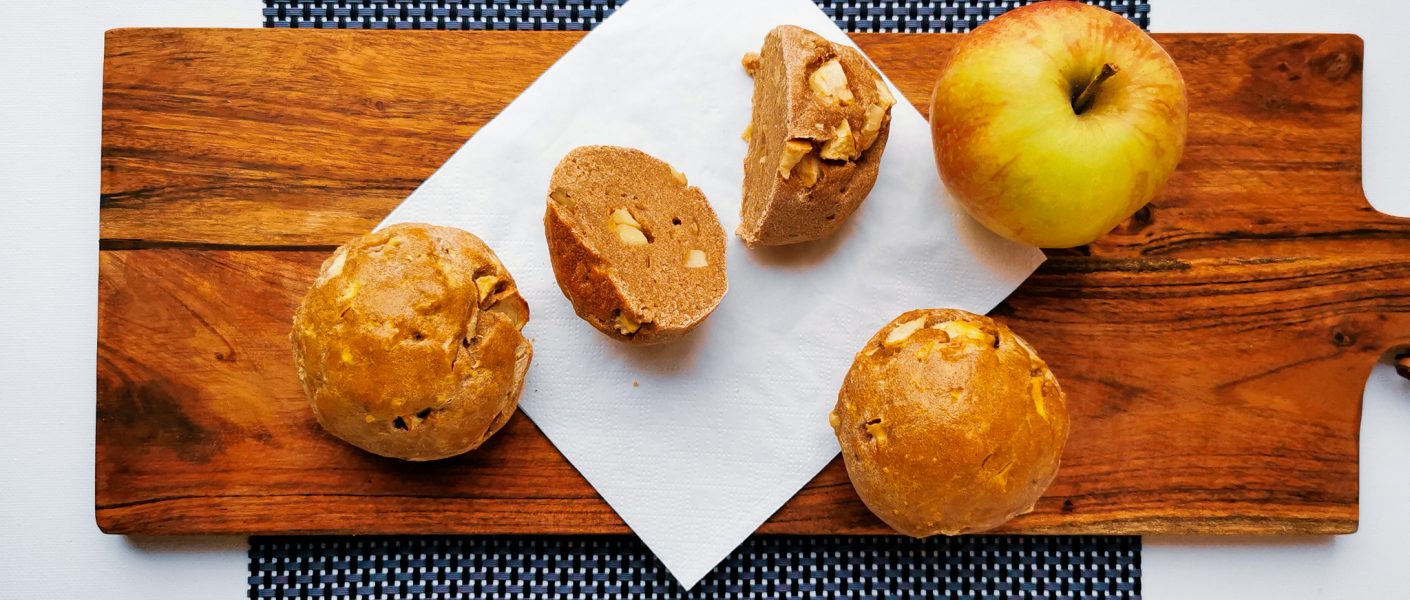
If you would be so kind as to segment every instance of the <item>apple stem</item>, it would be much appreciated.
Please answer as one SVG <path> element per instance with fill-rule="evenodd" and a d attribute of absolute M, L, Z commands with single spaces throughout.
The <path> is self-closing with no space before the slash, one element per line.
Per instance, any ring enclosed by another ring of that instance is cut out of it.
<path fill-rule="evenodd" d="M 1073 100 L 1072 105 L 1075 113 L 1080 115 L 1088 109 L 1093 101 L 1100 86 L 1103 82 L 1118 73 L 1120 69 L 1115 64 L 1107 63 L 1102 66 L 1100 71 L 1091 79 L 1077 96 Z"/>

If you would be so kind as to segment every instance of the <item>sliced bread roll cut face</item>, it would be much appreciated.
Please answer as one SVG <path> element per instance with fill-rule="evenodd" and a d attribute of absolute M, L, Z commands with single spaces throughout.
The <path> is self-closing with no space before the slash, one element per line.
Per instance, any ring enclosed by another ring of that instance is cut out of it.
<path fill-rule="evenodd" d="M 574 149 L 561 160 L 552 176 L 544 221 L 550 256 L 557 282 L 580 318 L 612 338 L 637 345 L 670 341 L 694 329 L 716 308 L 727 290 L 724 231 L 703 193 L 667 163 L 636 149 L 608 146 L 587 146 Z"/>
<path fill-rule="evenodd" d="M 894 98 L 885 82 L 858 50 L 830 42 L 807 29 L 784 24 L 770 31 L 759 54 L 746 54 L 742 65 L 755 80 L 752 119 L 744 134 L 749 146 L 745 161 L 741 223 L 736 233 L 750 246 L 774 246 L 817 240 L 834 233 L 871 192 L 888 136 Z"/>

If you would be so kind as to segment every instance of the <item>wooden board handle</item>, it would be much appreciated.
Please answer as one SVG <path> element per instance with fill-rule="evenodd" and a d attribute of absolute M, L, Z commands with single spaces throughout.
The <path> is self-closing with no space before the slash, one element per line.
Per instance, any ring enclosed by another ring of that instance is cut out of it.
<path fill-rule="evenodd" d="M 1395 357 L 1394 362 L 1397 373 L 1403 378 L 1410 379 L 1410 349 L 1406 349 L 1398 353 Z"/>

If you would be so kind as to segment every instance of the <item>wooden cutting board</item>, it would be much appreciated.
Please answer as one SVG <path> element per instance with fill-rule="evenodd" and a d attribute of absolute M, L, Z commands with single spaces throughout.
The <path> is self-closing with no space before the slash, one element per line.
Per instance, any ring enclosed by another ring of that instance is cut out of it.
<path fill-rule="evenodd" d="M 102 530 L 117 533 L 620 533 L 627 527 L 522 413 L 479 452 L 431 464 L 406 464 L 361 453 L 323 433 L 310 415 L 293 371 L 287 338 L 292 310 L 334 246 L 367 231 L 579 38 L 580 34 L 146 29 L 107 34 L 103 116 L 95 513 Z M 1070 394 L 1071 436 L 1059 477 L 1033 513 L 1013 521 L 1005 531 L 1053 533 L 1347 533 L 1357 529 L 1359 405 L 1368 371 L 1383 351 L 1410 339 L 1410 223 L 1374 212 L 1362 197 L 1360 157 L 1362 42 L 1348 35 L 1160 35 L 1188 79 L 1191 111 L 1188 147 L 1181 167 L 1156 201 L 1098 243 L 1053 257 L 994 314 L 1037 345 Z M 760 529 L 769 533 L 875 533 L 888 531 L 860 504 L 836 460 Z M 958 35 L 859 34 L 853 37 L 922 111 L 944 57 Z"/>

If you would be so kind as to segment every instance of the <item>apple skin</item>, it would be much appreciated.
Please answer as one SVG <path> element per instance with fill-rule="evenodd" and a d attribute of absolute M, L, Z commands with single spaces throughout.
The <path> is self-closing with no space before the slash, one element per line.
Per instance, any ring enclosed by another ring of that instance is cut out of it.
<path fill-rule="evenodd" d="M 1065 0 L 1036 3 L 1007 12 L 964 36 L 936 84 L 930 107 L 930 122 L 938 169 L 947 190 L 974 218 L 1001 236 L 1039 247 L 1062 248 L 1094 242 L 1151 200 L 1176 168 L 1185 146 L 1188 105 L 1183 77 L 1170 56 L 1139 27 L 1105 9 Z M 1106 65 L 1112 64 L 1120 70 L 1099 85 L 1081 115 L 1074 109 L 1074 98 Z"/>

